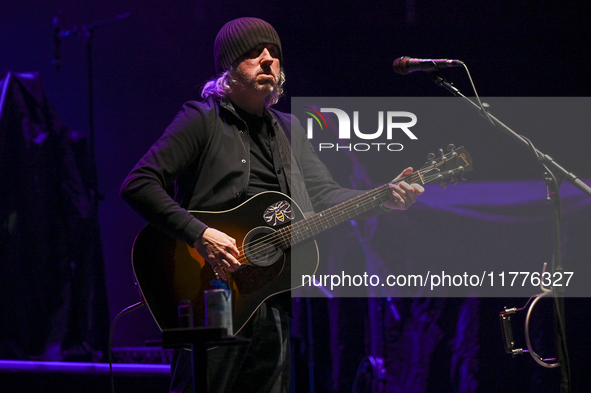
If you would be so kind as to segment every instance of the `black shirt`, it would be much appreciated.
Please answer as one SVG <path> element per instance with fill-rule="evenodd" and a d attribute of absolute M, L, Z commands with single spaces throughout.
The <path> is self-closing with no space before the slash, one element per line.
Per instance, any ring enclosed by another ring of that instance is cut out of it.
<path fill-rule="evenodd" d="M 234 105 L 235 110 L 239 115 L 247 124 L 250 140 L 250 173 L 247 197 L 251 197 L 265 191 L 280 191 L 279 184 L 273 162 L 273 157 L 270 143 L 271 133 L 267 118 L 251 114 Z"/>

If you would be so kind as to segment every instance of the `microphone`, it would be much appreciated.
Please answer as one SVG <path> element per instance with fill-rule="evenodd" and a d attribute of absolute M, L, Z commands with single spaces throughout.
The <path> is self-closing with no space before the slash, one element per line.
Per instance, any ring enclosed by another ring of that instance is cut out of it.
<path fill-rule="evenodd" d="M 56 70 L 59 70 L 61 63 L 60 56 L 61 58 L 61 23 L 60 16 L 61 12 L 59 11 L 53 16 L 52 23 L 54 31 L 53 35 L 54 45 L 54 59 L 52 60 L 52 64 Z"/>
<path fill-rule="evenodd" d="M 399 74 L 406 75 L 412 72 L 417 71 L 426 71 L 424 72 L 434 71 L 443 68 L 456 67 L 464 64 L 461 60 L 441 59 L 424 59 L 412 58 L 405 56 L 394 59 L 393 66 L 393 71 Z"/>

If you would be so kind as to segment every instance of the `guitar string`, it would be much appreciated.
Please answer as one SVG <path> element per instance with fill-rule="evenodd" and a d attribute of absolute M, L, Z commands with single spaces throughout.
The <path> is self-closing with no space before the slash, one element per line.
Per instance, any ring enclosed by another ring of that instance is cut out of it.
<path fill-rule="evenodd" d="M 389 184 L 399 184 L 400 182 L 410 180 L 411 183 L 421 181 L 420 170 L 410 175 L 400 179 L 395 182 L 388 183 L 341 204 L 334 206 L 319 214 L 310 217 L 310 221 L 305 220 L 307 231 L 314 233 L 314 231 L 320 232 L 333 226 L 344 222 L 341 218 L 346 214 L 351 220 L 350 213 L 353 212 L 355 216 L 363 213 L 357 213 L 358 208 L 363 208 L 364 212 L 368 210 L 366 207 L 368 202 L 373 202 L 380 201 L 387 196 L 389 189 Z M 254 241 L 249 244 L 249 251 L 252 253 L 257 253 L 269 250 L 273 250 L 279 247 L 283 243 L 289 246 L 288 238 L 293 232 L 294 226 L 303 226 L 302 221 L 298 221 L 292 225 L 281 229 Z M 240 253 L 239 262 L 243 263 L 248 261 L 244 253 L 244 247 L 240 246 L 238 249 Z M 333 213 L 343 210 L 338 216 Z M 334 225 L 329 222 L 331 219 L 335 221 Z M 424 171 L 433 169 L 433 167 L 429 167 Z M 323 223 L 329 223 L 328 227 Z M 436 178 L 440 174 L 432 177 Z M 300 240 L 305 240 L 305 236 Z M 377 205 L 370 208 L 377 207 Z"/>
<path fill-rule="evenodd" d="M 265 249 L 273 249 L 280 245 L 282 242 L 288 244 L 286 240 L 289 236 L 294 226 L 302 226 L 303 221 L 307 223 L 306 228 L 312 227 L 311 232 L 319 229 L 319 222 L 327 221 L 331 218 L 335 220 L 334 212 L 342 210 L 341 216 L 346 213 L 348 215 L 358 209 L 360 204 L 365 206 L 368 201 L 375 201 L 376 197 L 381 200 L 387 195 L 388 183 L 373 190 L 371 190 L 357 197 L 330 208 L 323 212 L 315 215 L 306 220 L 299 221 L 288 227 L 286 227 L 260 238 L 250 243 L 249 248 L 251 252 L 259 252 Z M 420 180 L 421 177 L 409 175 L 410 176 L 397 180 L 396 184 L 406 180 L 413 182 Z M 241 259 L 245 259 L 243 252 L 244 247 L 238 248 L 241 253 Z M 262 246 L 256 249 L 256 245 Z M 362 208 L 367 211 L 365 207 Z M 271 241 L 267 240 L 274 239 Z"/>
<path fill-rule="evenodd" d="M 360 214 L 376 207 L 385 199 L 387 198 L 390 191 L 388 184 L 386 184 L 349 201 L 347 201 L 328 209 L 321 214 L 316 215 L 312 220 L 308 221 L 302 220 L 295 223 L 292 226 L 283 228 L 279 231 L 286 232 L 286 236 L 303 229 L 309 233 L 316 234 L 341 223 L 346 220 L 342 218 L 346 215 L 348 219 L 352 219 Z M 311 237 L 304 234 L 303 238 L 296 240 L 301 241 Z M 410 179 L 406 178 L 398 181 L 397 183 Z M 363 212 L 359 213 L 358 210 L 362 208 Z M 429 181 L 436 178 L 432 176 Z M 290 237 L 294 240 L 294 234 Z"/>
<path fill-rule="evenodd" d="M 350 213 L 353 210 L 355 216 L 362 213 L 357 213 L 356 211 L 360 204 L 363 205 L 364 212 L 368 210 L 364 207 L 368 200 L 375 203 L 376 198 L 381 201 L 386 195 L 385 191 L 389 191 L 388 185 L 393 183 L 398 184 L 403 181 L 408 180 L 412 183 L 420 180 L 425 185 L 441 176 L 441 171 L 432 176 L 421 177 L 421 174 L 426 173 L 442 165 L 448 161 L 449 155 L 453 158 L 457 156 L 457 151 L 452 152 L 437 162 L 433 162 L 431 166 L 419 169 L 418 171 L 411 174 L 394 182 L 389 183 L 370 191 L 348 201 L 342 203 L 313 216 L 308 220 L 297 221 L 294 225 L 283 228 L 268 235 L 262 237 L 250 243 L 250 248 L 252 252 L 257 252 L 278 248 L 283 241 L 289 248 L 290 244 L 286 239 L 290 237 L 293 227 L 299 227 L 303 225 L 302 222 L 308 223 L 307 230 L 313 234 L 314 230 L 321 232 L 326 229 L 330 228 L 343 222 L 343 220 L 337 221 L 336 217 L 334 213 L 344 209 L 339 218 L 343 217 L 345 210 L 351 220 Z M 244 247 L 241 246 L 238 250 L 240 252 L 239 261 L 249 262 L 244 253 Z M 327 222 L 331 217 L 335 221 L 334 225 Z M 320 223 L 329 223 L 328 227 L 322 224 L 322 228 L 318 226 L 319 221 Z M 305 237 L 299 241 L 307 239 Z M 269 243 L 268 239 L 272 239 Z"/>
<path fill-rule="evenodd" d="M 410 180 L 411 183 L 423 180 L 422 184 L 426 184 L 438 178 L 441 173 L 421 178 L 420 173 L 427 172 L 442 165 L 445 161 L 442 160 L 435 165 L 419 170 L 408 176 L 400 179 L 395 182 L 388 183 L 350 200 L 330 208 L 325 211 L 310 217 L 309 225 L 306 226 L 308 232 L 312 233 L 309 237 L 313 235 L 314 229 L 319 233 L 335 225 L 342 223 L 343 221 L 337 222 L 334 213 L 342 209 L 341 205 L 349 205 L 344 207 L 342 217 L 346 211 L 348 216 L 352 211 L 355 216 L 362 213 L 356 212 L 360 205 L 375 201 L 377 195 L 379 200 L 386 196 L 389 189 L 388 185 L 393 183 L 398 184 L 403 181 Z M 297 221 L 293 226 L 285 227 L 268 235 L 262 237 L 250 243 L 250 251 L 254 253 L 276 249 L 283 243 L 289 246 L 287 239 L 290 237 L 294 226 L 303 226 L 302 221 L 307 222 L 307 220 Z M 242 264 L 249 263 L 244 252 L 244 246 L 238 249 L 241 255 L 238 260 Z M 336 223 L 327 226 L 321 223 L 328 222 L 331 217 Z M 306 240 L 306 236 L 299 241 Z M 363 207 L 365 213 L 367 209 Z M 319 221 L 322 226 L 319 226 Z"/>
<path fill-rule="evenodd" d="M 285 227 L 269 235 L 265 236 L 266 240 L 262 241 L 259 239 L 251 244 L 259 245 L 252 248 L 253 252 L 262 252 L 274 250 L 284 243 L 289 246 L 288 240 L 294 227 L 303 221 L 299 221 L 291 226 Z M 333 214 L 326 213 L 324 219 L 317 218 L 316 221 L 328 222 L 331 218 L 335 220 L 335 224 L 323 225 L 321 229 L 317 222 L 305 227 L 307 233 L 311 233 L 311 235 L 298 239 L 296 243 L 311 237 L 316 233 L 313 232 L 319 233 L 334 226 L 343 222 L 342 220 L 337 221 Z M 357 213 L 358 206 L 348 206 L 344 211 L 348 214 L 354 211 L 354 216 L 362 213 Z M 246 255 L 242 254 L 238 259 L 242 263 L 252 264 L 247 259 Z M 439 176 L 431 176 L 427 178 L 430 182 Z M 383 195 L 377 199 L 385 197 L 388 194 L 382 192 Z M 382 191 L 387 191 L 388 187 L 383 187 Z M 369 192 L 372 193 L 379 189 L 376 189 Z M 372 201 L 375 201 L 375 198 L 371 197 Z M 365 207 L 363 211 L 367 211 Z M 273 239 L 270 241 L 266 241 L 269 239 Z"/>
<path fill-rule="evenodd" d="M 330 210 L 336 208 L 342 211 L 341 215 L 347 214 L 347 216 L 359 209 L 360 204 L 365 206 L 366 200 L 376 200 L 375 197 L 366 198 L 366 194 L 380 195 L 376 192 L 381 188 L 387 189 L 382 185 L 380 188 L 372 190 L 367 193 L 326 210 L 322 216 L 316 215 L 304 220 L 299 221 L 290 226 L 285 227 L 251 242 L 248 247 L 251 254 L 258 253 L 279 248 L 283 244 L 289 247 L 289 240 L 294 226 L 302 227 L 302 221 L 308 224 L 304 226 L 311 232 L 319 233 L 320 223 L 331 219 L 335 220 L 335 214 L 330 214 L 335 212 Z M 247 263 L 248 261 L 244 253 L 244 247 L 239 247 L 240 256 L 238 260 L 242 263 Z M 355 201 L 357 205 L 348 206 Z M 343 210 L 341 205 L 345 205 Z M 384 192 L 383 198 L 386 194 Z M 367 211 L 365 207 L 362 208 Z"/>

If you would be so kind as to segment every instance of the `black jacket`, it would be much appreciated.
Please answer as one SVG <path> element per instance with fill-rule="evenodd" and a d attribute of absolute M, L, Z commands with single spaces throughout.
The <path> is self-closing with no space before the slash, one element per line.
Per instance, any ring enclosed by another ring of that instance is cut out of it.
<path fill-rule="evenodd" d="M 211 98 L 203 102 L 188 101 L 161 137 L 141 159 L 124 181 L 121 190 L 121 197 L 151 224 L 192 246 L 207 227 L 186 210 L 199 210 L 218 211 L 232 208 L 245 201 L 250 174 L 250 143 L 246 124 L 236 113 L 230 103 L 220 102 Z M 365 192 L 342 188 L 332 178 L 327 168 L 318 158 L 303 129 L 295 117 L 269 108 L 264 115 L 271 117 L 271 146 L 275 169 L 277 173 L 281 191 L 289 195 L 289 190 L 278 151 L 278 144 L 274 135 L 284 131 L 291 140 L 292 152 L 302 174 L 311 200 L 316 212 L 359 195 Z"/>

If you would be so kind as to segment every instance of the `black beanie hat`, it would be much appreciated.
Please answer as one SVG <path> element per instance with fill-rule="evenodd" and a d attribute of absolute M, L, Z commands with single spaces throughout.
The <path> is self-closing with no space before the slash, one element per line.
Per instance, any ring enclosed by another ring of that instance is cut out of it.
<path fill-rule="evenodd" d="M 214 51 L 216 72 L 219 74 L 229 69 L 231 65 L 244 55 L 254 48 L 261 44 L 273 44 L 279 49 L 279 59 L 282 63 L 282 52 L 281 43 L 278 35 L 274 28 L 268 23 L 258 18 L 246 17 L 233 20 L 225 24 L 219 32 L 214 43 Z"/>

